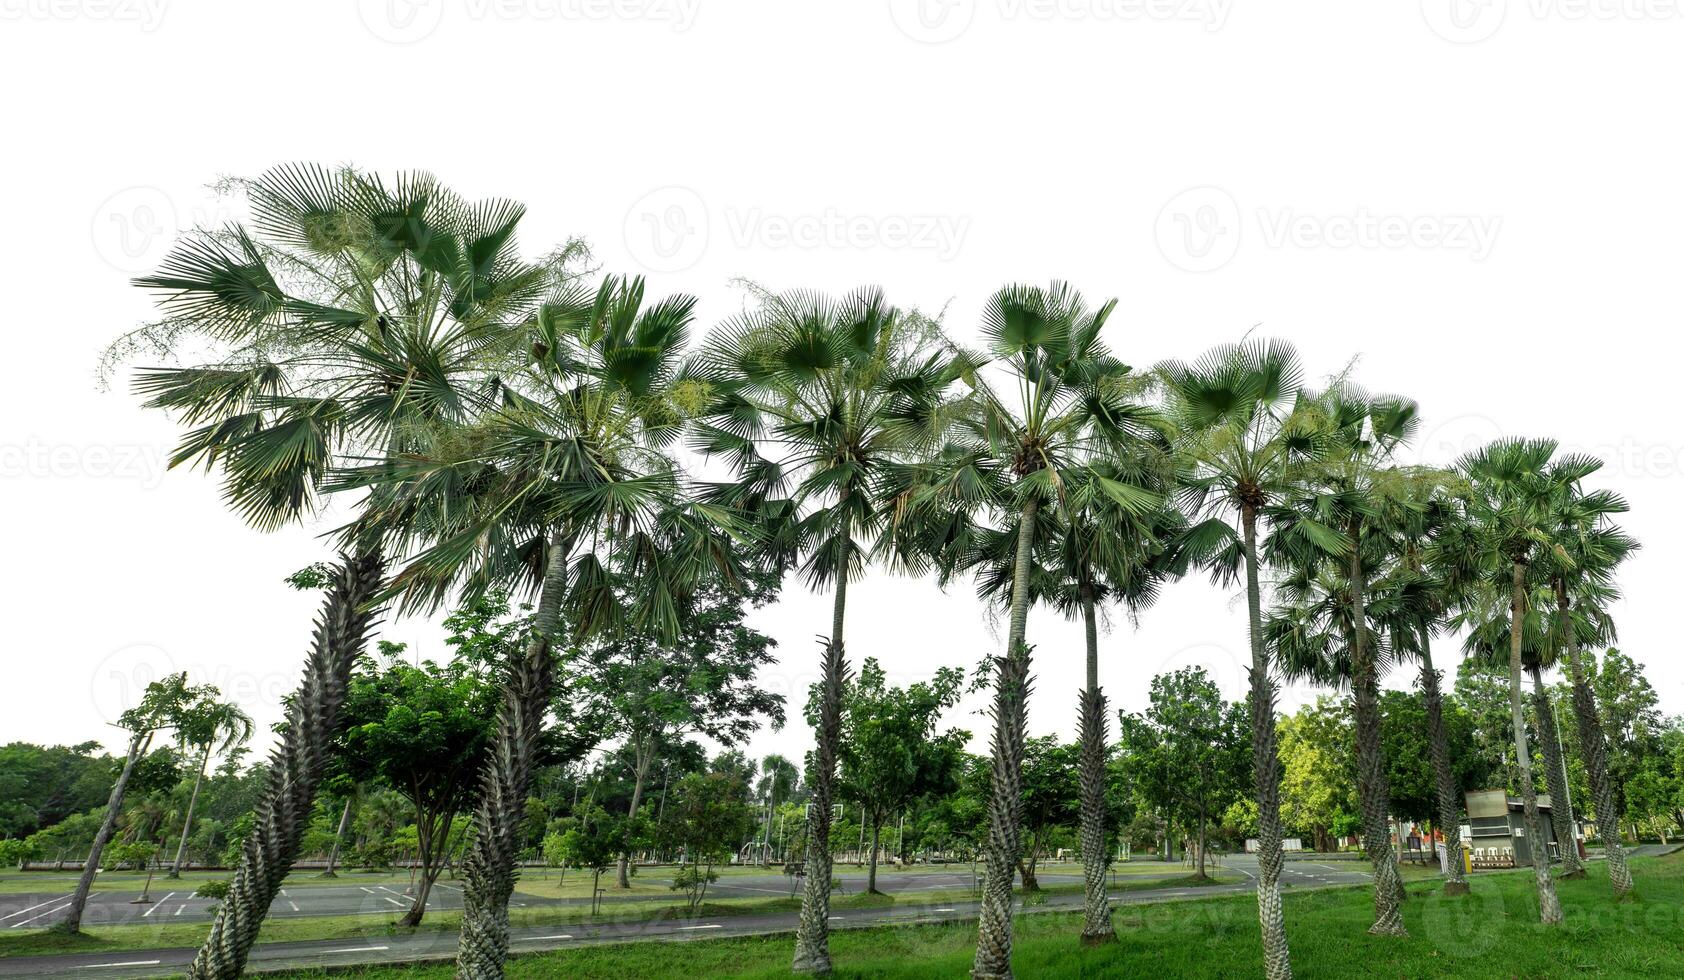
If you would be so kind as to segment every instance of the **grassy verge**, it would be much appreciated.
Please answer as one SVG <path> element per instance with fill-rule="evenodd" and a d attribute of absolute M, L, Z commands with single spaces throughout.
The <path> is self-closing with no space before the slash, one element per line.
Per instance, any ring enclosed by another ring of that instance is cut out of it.
<path fill-rule="evenodd" d="M 1531 876 L 1520 872 L 1476 876 L 1473 895 L 1443 898 L 1434 882 L 1411 883 L 1405 910 L 1409 938 L 1377 938 L 1365 934 L 1373 910 L 1364 887 L 1287 894 L 1287 917 L 1296 975 L 1301 978 L 1386 977 L 1677 977 L 1684 955 L 1684 860 L 1675 857 L 1634 861 L 1641 895 L 1625 905 L 1612 904 L 1600 863 L 1583 880 L 1557 882 L 1568 919 L 1558 927 L 1539 926 Z M 1120 909 L 1116 919 L 1121 942 L 1087 950 L 1078 946 L 1079 916 L 1065 913 L 1026 915 L 1017 920 L 1015 964 L 1018 975 L 1047 980 L 1143 975 L 1158 977 L 1253 977 L 1261 974 L 1254 898 L 1250 895 Z M 588 980 L 714 977 L 787 978 L 790 947 L 787 935 L 688 942 L 588 947 L 516 958 L 510 965 L 510 978 L 564 977 Z M 962 924 L 837 931 L 831 940 L 839 978 L 913 978 L 966 975 L 970 964 L 975 926 Z M 450 966 L 368 968 L 359 974 L 374 980 L 448 980 Z"/>

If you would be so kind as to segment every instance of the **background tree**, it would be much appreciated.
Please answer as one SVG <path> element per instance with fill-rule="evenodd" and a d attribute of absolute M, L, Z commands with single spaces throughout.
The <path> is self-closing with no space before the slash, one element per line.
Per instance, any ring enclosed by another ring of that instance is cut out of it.
<path fill-rule="evenodd" d="M 168 877 L 178 879 L 192 828 L 194 813 L 211 755 L 229 752 L 250 739 L 254 731 L 254 721 L 234 702 L 217 700 L 218 691 L 213 687 L 206 687 L 199 699 L 184 707 L 175 730 L 177 739 L 184 749 L 198 749 L 200 759 L 190 798 L 187 806 L 176 854 Z"/>
<path fill-rule="evenodd" d="M 204 689 L 188 685 L 184 671 L 148 684 L 137 704 L 120 715 L 116 725 L 130 733 L 127 754 L 110 792 L 104 817 L 94 837 L 65 918 L 55 926 L 55 930 L 74 935 L 79 933 L 82 916 L 94 877 L 100 867 L 101 853 L 112 834 L 122 810 L 129 782 L 152 740 L 161 731 L 172 729 L 179 724 L 183 710 L 205 694 Z"/>
<path fill-rule="evenodd" d="M 1196 878 L 1205 879 L 1209 827 L 1243 791 L 1249 742 L 1244 705 L 1227 703 L 1203 669 L 1195 667 L 1153 677 L 1149 706 L 1144 713 L 1120 715 L 1124 752 L 1135 772 L 1136 789 L 1150 804 L 1178 819 L 1192 833 L 1196 846 Z"/>
<path fill-rule="evenodd" d="M 1027 739 L 1025 746 L 1022 782 L 1023 847 L 1015 861 L 1025 892 L 1039 892 L 1038 865 L 1048 838 L 1057 828 L 1069 825 L 1079 818 L 1081 794 L 1080 783 L 1080 749 L 1078 744 L 1061 744 L 1055 735 Z"/>
<path fill-rule="evenodd" d="M 661 747 L 699 734 L 724 747 L 736 747 L 767 718 L 776 730 L 784 721 L 783 696 L 767 691 L 757 683 L 760 670 L 776 663 L 774 640 L 745 624 L 747 615 L 776 596 L 777 577 L 763 572 L 750 574 L 740 589 L 712 582 L 680 601 L 678 636 L 667 643 L 655 631 L 628 629 L 604 636 L 589 654 L 612 717 L 630 751 L 633 787 L 626 815 L 627 828 L 638 819 L 648 778 Z M 618 887 L 629 888 L 630 840 L 618 859 Z"/>
<path fill-rule="evenodd" d="M 442 666 L 423 659 L 412 665 L 403 661 L 404 645 L 381 642 L 379 659 L 364 657 L 352 679 L 344 710 L 347 727 L 337 747 L 353 775 L 363 780 L 378 779 L 406 798 L 414 809 L 417 860 L 420 866 L 412 905 L 400 920 L 400 925 L 417 926 L 425 914 L 431 889 L 442 869 L 456 815 L 472 806 L 478 787 L 476 780 L 490 741 L 495 691 L 486 676 L 459 659 Z"/>
<path fill-rule="evenodd" d="M 877 869 L 883 824 L 923 796 L 950 793 L 957 785 L 960 760 L 970 733 L 956 729 L 938 732 L 941 714 L 958 703 L 964 673 L 956 668 L 941 668 L 932 680 L 893 688 L 876 659 L 866 658 L 857 677 L 845 685 L 842 695 L 843 721 L 839 784 L 844 796 L 859 801 L 864 809 L 870 846 L 867 892 L 877 893 Z M 807 708 L 810 717 L 818 712 L 820 692 L 815 690 Z"/>
<path fill-rule="evenodd" d="M 1284 772 L 1281 786 L 1283 819 L 1290 826 L 1310 833 L 1315 851 L 1336 851 L 1336 840 L 1353 832 L 1361 825 L 1355 797 L 1354 741 L 1348 712 L 1341 703 L 1325 695 L 1291 715 L 1284 716 L 1279 723 L 1279 753 Z"/>

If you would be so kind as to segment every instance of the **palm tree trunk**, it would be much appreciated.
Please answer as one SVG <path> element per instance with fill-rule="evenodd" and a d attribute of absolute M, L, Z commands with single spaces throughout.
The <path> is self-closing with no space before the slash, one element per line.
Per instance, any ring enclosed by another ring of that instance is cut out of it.
<path fill-rule="evenodd" d="M 179 878 L 184 856 L 185 848 L 192 824 L 193 817 L 210 753 L 210 747 L 207 743 L 202 754 L 200 767 L 196 777 L 174 861 L 167 878 Z"/>
<path fill-rule="evenodd" d="M 1420 626 L 1421 681 L 1428 722 L 1430 748 L 1436 783 L 1439 827 L 1444 836 L 1448 869 L 1443 890 L 1446 895 L 1466 894 L 1469 890 L 1463 866 L 1462 846 L 1459 835 L 1459 809 L 1454 775 L 1451 766 L 1448 738 L 1443 719 L 1443 708 L 1439 674 L 1434 668 L 1431 656 L 1431 629 L 1423 622 Z"/>
<path fill-rule="evenodd" d="M 144 746 L 150 743 L 151 733 L 137 731 L 131 737 L 125 764 L 112 788 L 104 818 L 91 846 L 90 852 L 81 874 L 67 916 L 55 926 L 55 930 L 72 935 L 79 934 L 82 917 L 94 877 L 97 873 L 103 848 L 109 840 L 121 809 L 127 785 L 138 759 L 144 752 Z"/>
<path fill-rule="evenodd" d="M 1099 684 L 1096 613 L 1092 584 L 1083 583 L 1080 589 L 1085 632 L 1087 663 L 1087 686 L 1080 698 L 1079 730 L 1081 767 L 1080 840 L 1084 877 L 1084 919 L 1081 941 L 1084 946 L 1102 945 L 1115 939 L 1105 881 L 1108 862 L 1105 803 L 1106 701 Z"/>
<path fill-rule="evenodd" d="M 1556 590 L 1558 605 L 1564 624 L 1564 651 L 1572 684 L 1573 705 L 1580 743 L 1594 802 L 1596 823 L 1606 856 L 1610 883 L 1616 902 L 1628 899 L 1634 885 L 1620 837 L 1620 815 L 1609 773 L 1606 743 L 1595 702 L 1579 653 L 1570 618 L 1569 606 L 1564 585 L 1558 581 Z"/>
<path fill-rule="evenodd" d="M 267 911 L 295 859 L 311 813 L 329 743 L 339 733 L 341 709 L 353 665 L 363 651 L 377 612 L 371 605 L 384 583 L 384 559 L 378 547 L 370 547 L 353 556 L 344 556 L 317 620 L 314 641 L 300 686 L 289 709 L 286 733 L 271 755 L 265 792 L 255 811 L 256 823 L 245 843 L 231 886 L 208 936 L 188 971 L 192 980 L 226 980 L 240 975 Z"/>
<path fill-rule="evenodd" d="M 1365 598 L 1366 582 L 1360 554 L 1360 527 L 1352 527 L 1353 548 L 1349 571 L 1352 612 L 1352 680 L 1358 776 L 1359 807 L 1362 815 L 1364 847 L 1374 869 L 1374 898 L 1375 920 L 1368 932 L 1373 935 L 1408 936 L 1399 908 L 1402 885 L 1389 830 L 1389 788 L 1378 698 L 1378 669 L 1367 626 Z"/>
<path fill-rule="evenodd" d="M 1012 926 L 1012 881 L 1020 849 L 1021 779 L 1026 723 L 1026 703 L 1031 689 L 1029 652 L 1025 640 L 1028 609 L 1028 587 L 1038 503 L 1032 495 L 1021 512 L 1014 568 L 1007 654 L 995 660 L 996 694 L 992 712 L 994 720 L 985 879 L 981 899 L 978 943 L 971 974 L 975 980 L 1008 980 L 1013 976 L 1011 966 Z"/>
<path fill-rule="evenodd" d="M 1525 823 L 1540 905 L 1540 921 L 1546 924 L 1559 924 L 1562 920 L 1562 911 L 1548 867 L 1547 845 L 1541 830 L 1523 710 L 1521 689 L 1524 603 L 1525 599 L 1524 564 L 1516 560 L 1512 567 L 1510 670 L 1510 704 Z"/>
<path fill-rule="evenodd" d="M 838 559 L 831 636 L 824 642 L 819 692 L 818 728 L 810 783 L 812 791 L 807 829 L 804 886 L 792 967 L 793 972 L 827 975 L 833 970 L 828 945 L 830 891 L 833 883 L 830 844 L 833 799 L 841 731 L 841 692 L 848 679 L 843 642 L 847 587 L 847 571 L 852 559 L 849 529 L 844 526 L 837 538 Z"/>
<path fill-rule="evenodd" d="M 347 797 L 342 812 L 332 847 L 330 851 L 327 867 L 321 877 L 336 877 L 335 868 L 340 851 L 342 841 L 347 830 L 351 812 L 351 798 Z"/>
<path fill-rule="evenodd" d="M 1535 664 L 1527 668 L 1533 684 L 1533 706 L 1537 721 L 1537 730 L 1546 769 L 1546 782 L 1552 801 L 1552 828 L 1562 856 L 1562 877 L 1584 877 L 1585 870 L 1578 856 L 1574 830 L 1574 816 L 1568 793 L 1565 770 L 1552 705 L 1542 681 L 1541 669 Z"/>
<path fill-rule="evenodd" d="M 1289 945 L 1285 929 L 1280 879 L 1283 863 L 1279 792 L 1281 774 L 1276 743 L 1275 718 L 1275 694 L 1262 634 L 1261 598 L 1256 541 L 1256 505 L 1246 504 L 1241 513 L 1246 568 L 1249 641 L 1252 663 L 1250 674 L 1254 780 L 1258 808 L 1259 874 L 1257 894 L 1267 980 L 1289 980 L 1292 976 Z"/>
<path fill-rule="evenodd" d="M 560 608 L 567 575 L 567 550 L 560 534 L 552 534 L 531 636 L 522 654 L 510 664 L 497 717 L 497 738 L 481 776 L 480 800 L 475 810 L 473 842 L 463 860 L 463 911 L 457 962 L 457 977 L 474 980 L 501 980 L 509 942 L 508 904 L 517 878 L 518 841 L 531 774 L 551 699 L 555 662 L 551 642 L 560 629 Z"/>

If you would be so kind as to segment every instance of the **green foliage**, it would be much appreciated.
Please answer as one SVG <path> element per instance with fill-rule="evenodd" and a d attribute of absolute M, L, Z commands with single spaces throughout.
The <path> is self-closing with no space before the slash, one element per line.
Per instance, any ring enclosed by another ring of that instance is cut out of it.
<path fill-rule="evenodd" d="M 1243 704 L 1226 702 L 1203 668 L 1195 667 L 1153 677 L 1148 710 L 1139 715 L 1120 714 L 1123 751 L 1130 763 L 1138 793 L 1161 813 L 1198 835 L 1203 834 L 1244 794 L 1250 772 L 1250 740 L 1247 732 L 1248 714 Z"/>
<path fill-rule="evenodd" d="M 198 886 L 194 892 L 195 896 L 221 900 L 226 899 L 231 887 L 231 879 L 217 879 L 204 882 Z"/>

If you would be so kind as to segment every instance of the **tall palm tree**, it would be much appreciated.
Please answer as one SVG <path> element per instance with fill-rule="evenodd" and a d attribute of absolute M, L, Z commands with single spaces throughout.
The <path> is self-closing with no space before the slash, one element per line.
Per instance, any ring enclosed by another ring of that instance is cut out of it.
<path fill-rule="evenodd" d="M 935 346 L 932 326 L 921 317 L 890 305 L 878 289 L 861 289 L 837 301 L 815 293 L 758 294 L 759 305 L 713 330 L 693 371 L 710 386 L 710 405 L 695 428 L 695 444 L 705 455 L 723 458 L 733 469 L 734 481 L 713 487 L 710 500 L 757 515 L 763 545 L 777 567 L 796 560 L 811 588 L 833 587 L 831 627 L 821 646 L 816 745 L 809 780 L 811 796 L 803 895 L 792 966 L 796 972 L 830 973 L 829 896 L 832 887 L 829 843 L 841 725 L 841 693 L 848 674 L 844 637 L 848 584 L 863 572 L 872 544 L 861 544 L 858 535 L 881 538 L 891 530 L 886 483 L 890 467 L 912 459 L 931 445 L 940 423 L 941 404 L 954 377 Z"/>
<path fill-rule="evenodd" d="M 668 637 L 678 634 L 677 601 L 712 574 L 735 575 L 729 516 L 718 508 L 685 501 L 680 476 L 668 450 L 702 392 L 678 370 L 695 300 L 683 295 L 645 305 L 643 280 L 609 277 L 592 290 L 565 284 L 545 301 L 527 326 L 528 365 L 500 380 L 500 404 L 460 424 L 448 419 L 421 432 L 417 450 L 339 472 L 330 489 L 370 489 L 369 518 L 415 554 L 392 582 L 405 608 L 434 608 L 459 587 L 472 593 L 516 584 L 537 593 L 536 609 L 524 649 L 505 668 L 496 744 L 483 773 L 470 848 L 463 861 L 464 914 L 457 961 L 458 976 L 481 978 L 501 977 L 508 948 L 508 903 L 517 877 L 518 833 L 553 691 L 556 643 L 631 625 Z M 616 571 L 637 587 L 630 597 L 615 591 Z"/>
<path fill-rule="evenodd" d="M 311 514 L 328 471 L 349 461 L 409 450 L 428 427 L 472 414 L 497 395 L 501 372 L 524 357 L 527 321 L 543 296 L 569 277 L 578 249 L 565 247 L 536 265 L 519 259 L 514 234 L 524 209 L 509 201 L 469 204 L 425 175 L 404 175 L 389 183 L 358 171 L 304 165 L 276 168 L 245 185 L 252 210 L 251 224 L 194 233 L 176 246 L 157 272 L 136 282 L 159 293 L 164 319 L 118 342 L 118 354 L 172 353 L 192 341 L 209 343 L 213 357 L 194 366 L 147 369 L 135 381 L 150 406 L 174 411 L 190 429 L 171 461 L 221 469 L 225 498 L 249 522 L 267 531 Z M 322 774 L 323 751 L 335 732 L 350 670 L 376 618 L 387 566 L 377 527 L 355 520 L 337 568 L 330 573 L 302 683 L 290 700 L 285 733 L 271 760 L 269 780 L 229 894 L 190 972 L 195 978 L 238 975 L 275 893 L 292 865 Z"/>
<path fill-rule="evenodd" d="M 213 755 L 227 752 L 249 740 L 254 732 L 254 722 L 236 703 L 218 700 L 219 690 L 208 686 L 200 698 L 185 708 L 176 729 L 177 738 L 183 748 L 199 749 L 200 763 L 187 807 L 175 857 L 168 878 L 179 878 L 187 841 L 192 829 L 193 817 L 209 758 Z"/>
<path fill-rule="evenodd" d="M 1459 832 L 1460 818 L 1459 792 L 1452 767 L 1448 734 L 1444 724 L 1441 676 L 1433 664 L 1432 639 L 1464 587 L 1462 570 L 1468 531 L 1455 478 L 1445 471 L 1416 469 L 1396 488 L 1387 505 L 1385 522 L 1396 559 L 1380 588 L 1382 597 L 1375 617 L 1387 624 L 1396 657 L 1413 656 L 1419 663 L 1419 682 L 1423 697 L 1436 790 L 1436 826 L 1446 841 L 1445 895 L 1460 895 L 1468 892 Z"/>
<path fill-rule="evenodd" d="M 1510 705 L 1527 837 L 1540 845 L 1530 848 L 1543 924 L 1558 924 L 1563 920 L 1561 908 L 1548 867 L 1547 849 L 1543 846 L 1522 697 L 1524 620 L 1529 608 L 1528 569 L 1535 559 L 1556 547 L 1549 518 L 1561 500 L 1576 492 L 1579 482 L 1601 464 L 1585 457 L 1569 456 L 1553 460 L 1557 444 L 1552 440 L 1501 439 L 1462 457 L 1456 466 L 1474 485 L 1469 517 L 1476 529 L 1480 558 L 1489 575 L 1493 594 L 1502 596 L 1501 581 L 1508 580 Z"/>
<path fill-rule="evenodd" d="M 1270 980 L 1291 977 L 1290 952 L 1285 931 L 1280 878 L 1283 863 L 1279 794 L 1280 771 L 1275 730 L 1275 684 L 1264 636 L 1257 532 L 1269 509 L 1304 482 L 1307 465 L 1320 456 L 1318 427 L 1298 406 L 1302 371 L 1295 351 L 1283 342 L 1254 340 L 1215 348 L 1191 363 L 1169 362 L 1158 367 L 1165 384 L 1176 452 L 1188 470 L 1184 494 L 1188 513 L 1207 517 L 1190 530 L 1187 540 L 1191 553 L 1206 560 L 1218 581 L 1232 583 L 1243 570 L 1246 586 L 1251 662 L 1250 701 L 1255 789 L 1258 806 L 1259 878 L 1257 889 L 1265 971 Z M 1305 521 L 1301 532 L 1318 534 L 1329 544 L 1339 539 L 1338 531 Z"/>
<path fill-rule="evenodd" d="M 909 525 L 920 526 L 921 546 L 947 574 L 973 565 L 967 557 L 987 535 L 976 528 L 972 516 L 979 508 L 995 516 L 995 540 L 1003 530 L 1011 544 L 1011 560 L 986 563 L 988 568 L 1010 568 L 1009 625 L 1005 655 L 994 660 L 995 693 L 986 871 L 972 975 L 978 978 L 1011 977 L 1012 888 L 1020 847 L 1021 786 L 1030 662 L 1026 633 L 1028 612 L 1034 601 L 1035 545 L 1070 517 L 1065 475 L 1111 450 L 1123 476 L 1133 467 L 1132 446 L 1156 434 L 1157 414 L 1135 400 L 1143 382 L 1109 352 L 1099 336 L 1116 302 L 1112 300 L 1091 311 L 1077 290 L 1057 281 L 1047 288 L 1013 284 L 996 292 L 985 305 L 982 330 L 988 348 L 980 355 L 955 348 L 954 361 L 970 390 L 957 413 L 948 443 L 914 478 L 915 487 L 904 494 Z M 1164 497 L 1130 479 L 1118 479 L 1088 465 L 1090 489 L 1135 519 L 1161 507 Z"/>
<path fill-rule="evenodd" d="M 1325 448 L 1305 487 L 1290 497 L 1269 548 L 1293 568 L 1312 570 L 1323 564 L 1341 565 L 1314 579 L 1335 585 L 1326 597 L 1347 607 L 1336 620 L 1348 651 L 1348 673 L 1334 673 L 1351 683 L 1359 797 L 1365 850 L 1374 868 L 1375 920 L 1368 932 L 1377 935 L 1408 935 L 1398 906 L 1405 892 L 1390 841 L 1389 788 L 1379 705 L 1381 653 L 1366 607 L 1379 564 L 1387 559 L 1384 533 L 1385 501 L 1406 478 L 1389 462 L 1418 426 L 1418 411 L 1413 401 L 1393 396 L 1371 397 L 1343 380 L 1305 404 L 1323 431 Z M 1331 527 L 1343 533 L 1341 540 L 1329 543 L 1324 532 Z"/>
<path fill-rule="evenodd" d="M 1616 900 L 1625 900 L 1634 885 L 1620 838 L 1621 815 L 1608 766 L 1606 741 L 1581 654 L 1586 643 L 1612 639 L 1613 625 L 1604 608 L 1619 596 L 1611 580 L 1616 569 L 1639 545 L 1610 521 L 1611 516 L 1628 510 L 1624 499 L 1605 491 L 1566 493 L 1557 498 L 1551 521 L 1556 547 L 1542 557 L 1542 577 L 1555 608 L 1551 638 L 1571 682 L 1575 718 L 1591 788 L 1594 811 L 1606 852 L 1611 886 Z"/>

